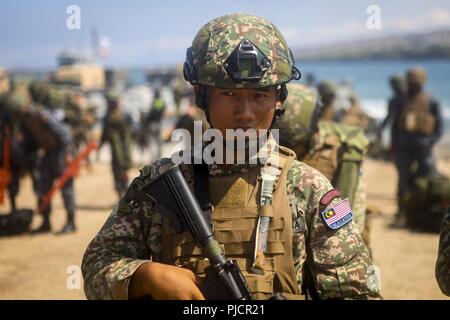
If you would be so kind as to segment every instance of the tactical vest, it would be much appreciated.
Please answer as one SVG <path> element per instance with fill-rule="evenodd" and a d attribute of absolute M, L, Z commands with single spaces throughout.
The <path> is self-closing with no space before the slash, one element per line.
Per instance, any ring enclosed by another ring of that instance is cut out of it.
<path fill-rule="evenodd" d="M 327 121 L 334 121 L 336 116 L 335 113 L 336 113 L 335 108 L 333 105 L 328 105 L 324 106 L 322 111 L 320 115 L 320 120 Z"/>
<path fill-rule="evenodd" d="M 215 238 L 221 245 L 227 258 L 236 260 L 255 299 L 267 299 L 277 292 L 281 292 L 289 299 L 302 299 L 295 275 L 294 269 L 292 241 L 293 237 L 292 220 L 286 190 L 287 172 L 295 158 L 294 154 L 290 149 L 279 147 L 279 167 L 281 171 L 276 182 L 273 198 L 272 205 L 264 208 L 258 205 L 261 190 L 260 167 L 255 166 L 245 173 L 219 177 L 209 177 L 211 200 L 214 207 L 212 214 L 212 225 Z M 176 233 L 170 226 L 167 219 L 163 218 L 162 229 L 162 258 L 165 263 L 173 264 L 190 269 L 200 277 L 204 276 L 204 269 L 209 265 L 209 261 L 203 257 L 200 248 L 195 245 L 189 233 Z M 264 274 L 254 274 L 251 269 L 254 260 L 255 244 L 255 237 L 258 218 L 264 216 L 271 217 L 268 234 L 267 248 L 264 257 Z"/>
<path fill-rule="evenodd" d="M 40 116 L 33 116 L 27 115 L 20 118 L 25 127 L 30 133 L 33 137 L 38 143 L 40 147 L 48 151 L 60 147 L 61 143 L 55 134 L 52 132 L 47 123 L 46 124 Z"/>
<path fill-rule="evenodd" d="M 352 105 L 345 113 L 341 122 L 347 125 L 354 125 L 362 127 L 365 132 L 368 128 L 368 119 L 366 115 L 364 113 L 359 105 Z"/>
<path fill-rule="evenodd" d="M 418 133 L 426 135 L 430 135 L 433 134 L 436 124 L 436 119 L 434 115 L 430 112 L 430 96 L 425 93 L 421 93 L 412 98 L 406 98 L 405 104 L 403 108 L 402 117 L 402 128 L 406 131 L 412 133 Z"/>

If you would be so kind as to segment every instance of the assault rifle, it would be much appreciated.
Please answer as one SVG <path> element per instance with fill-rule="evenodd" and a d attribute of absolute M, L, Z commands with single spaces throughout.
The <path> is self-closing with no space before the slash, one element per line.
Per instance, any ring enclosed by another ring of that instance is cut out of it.
<path fill-rule="evenodd" d="M 169 218 L 172 226 L 176 232 L 189 231 L 197 245 L 201 248 L 204 255 L 209 259 L 210 265 L 205 270 L 206 280 L 200 287 L 200 289 L 207 300 L 251 300 L 252 296 L 248 288 L 244 277 L 236 261 L 227 259 L 224 254 L 219 244 L 214 238 L 209 222 L 184 177 L 179 166 L 174 166 L 152 182 L 138 190 L 134 189 L 125 196 L 124 201 L 130 201 L 134 199 L 133 195 L 138 195 L 138 199 L 145 199 L 154 204 L 156 210 Z"/>

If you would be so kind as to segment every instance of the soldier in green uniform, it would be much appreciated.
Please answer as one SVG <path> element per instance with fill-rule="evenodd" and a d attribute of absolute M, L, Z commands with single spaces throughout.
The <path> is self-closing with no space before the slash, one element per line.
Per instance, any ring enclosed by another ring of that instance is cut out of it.
<path fill-rule="evenodd" d="M 36 189 L 40 209 L 43 216 L 43 221 L 39 228 L 33 230 L 33 233 L 42 233 L 51 231 L 50 217 L 52 210 L 51 199 L 46 206 L 44 204 L 54 184 L 66 171 L 68 164 L 73 160 L 74 154 L 72 137 L 68 128 L 51 110 L 52 106 L 50 105 L 51 97 L 48 85 L 43 82 L 35 82 L 30 84 L 31 104 L 22 101 L 15 104 L 14 112 L 20 120 L 22 127 L 36 140 L 36 146 L 40 151 L 36 163 L 35 173 Z M 75 217 L 75 209 L 74 178 L 70 177 L 60 189 L 67 215 L 67 219 L 66 223 L 59 233 L 60 234 L 76 232 Z"/>
<path fill-rule="evenodd" d="M 275 133 L 263 146 L 268 152 L 261 162 L 251 163 L 248 155 L 244 164 L 223 164 L 216 162 L 208 165 L 209 190 L 213 207 L 211 218 L 215 236 L 223 248 L 228 258 L 236 259 L 254 299 L 267 299 L 277 291 L 292 299 L 301 298 L 303 294 L 320 299 L 343 298 L 367 299 L 380 297 L 379 287 L 373 279 L 371 259 L 354 221 L 347 201 L 342 201 L 338 192 L 322 174 L 296 159 L 294 152 L 275 143 Z M 187 52 L 184 74 L 186 79 L 195 86 L 197 103 L 204 111 L 211 126 L 224 134 L 226 129 L 269 129 L 287 96 L 286 82 L 300 77 L 292 55 L 282 35 L 274 25 L 266 19 L 244 14 L 233 14 L 214 19 L 201 28 Z M 86 296 L 90 299 L 135 299 L 150 295 L 153 299 L 204 299 L 199 287 L 204 275 L 204 269 L 208 264 L 188 233 L 175 233 L 165 217 L 147 201 L 126 202 L 122 200 L 114 209 L 104 226 L 88 246 L 83 258 L 82 268 Z M 174 160 L 165 158 L 143 168 L 139 177 L 134 181 L 145 184 L 151 182 L 174 165 Z M 267 240 L 261 255 L 257 255 L 260 242 L 255 239 L 255 231 L 263 217 L 270 217 Z M 265 208 L 261 201 L 262 187 L 266 178 L 264 172 L 271 172 L 270 177 L 274 178 L 274 189 L 263 189 L 271 194 L 271 205 Z M 333 224 L 331 220 L 338 207 L 348 220 L 344 223 Z M 183 164 L 183 172 L 188 182 L 193 183 L 189 164 Z M 243 149 L 232 148 L 223 150 L 235 155 Z"/>
<path fill-rule="evenodd" d="M 326 176 L 341 193 L 343 197 L 349 198 L 360 231 L 367 246 L 369 245 L 368 224 L 366 220 L 366 197 L 364 177 L 362 169 L 362 163 L 368 147 L 368 141 L 362 129 L 358 126 L 352 126 L 329 121 L 319 120 L 323 105 L 317 102 L 313 91 L 304 85 L 295 83 L 288 85 L 289 95 L 285 105 L 285 114 L 276 122 L 276 127 L 280 129 L 280 144 L 288 147 L 294 150 L 300 160 L 316 169 Z"/>
<path fill-rule="evenodd" d="M 330 81 L 326 80 L 319 83 L 317 88 L 323 107 L 319 116 L 320 120 L 335 121 L 337 117 L 336 112 L 335 102 L 336 98 L 336 93 L 337 89 L 335 84 Z"/>
<path fill-rule="evenodd" d="M 437 174 L 436 163 L 433 153 L 433 147 L 443 134 L 444 130 L 444 123 L 439 102 L 434 98 L 425 90 L 425 86 L 427 79 L 427 74 L 425 70 L 421 68 L 412 68 L 406 73 L 407 91 L 406 96 L 399 100 L 395 107 L 398 111 L 398 137 L 396 140 L 397 149 L 396 156 L 396 165 L 398 172 L 398 212 L 396 218 L 396 226 L 402 226 L 406 223 L 409 227 L 420 227 L 420 223 L 418 224 L 414 222 L 415 218 L 422 215 L 423 211 L 412 212 L 405 209 L 406 207 L 413 208 L 418 208 L 414 198 L 407 199 L 408 193 L 413 186 L 417 177 L 431 177 Z"/>
<path fill-rule="evenodd" d="M 435 271 L 437 281 L 443 293 L 450 297 L 450 207 L 449 207 L 444 218 L 442 222 L 438 257 L 436 265 L 436 273 Z"/>
<path fill-rule="evenodd" d="M 382 131 L 386 128 L 387 125 L 391 126 L 390 143 L 390 149 L 395 158 L 395 153 L 398 147 L 397 145 L 398 133 L 400 123 L 398 113 L 399 115 L 399 105 L 404 98 L 406 89 L 405 79 L 400 75 L 393 75 L 389 80 L 393 93 L 393 95 L 390 99 L 388 103 L 388 111 L 385 119 L 381 122 L 378 135 L 381 138 Z"/>
<path fill-rule="evenodd" d="M 112 169 L 116 193 L 120 199 L 128 188 L 128 171 L 132 165 L 131 152 L 131 141 L 132 137 L 131 132 L 131 122 L 120 108 L 120 100 L 118 95 L 110 92 L 106 96 L 108 106 L 108 110 L 103 121 L 103 130 L 99 148 L 106 142 L 109 143 L 111 151 Z"/>

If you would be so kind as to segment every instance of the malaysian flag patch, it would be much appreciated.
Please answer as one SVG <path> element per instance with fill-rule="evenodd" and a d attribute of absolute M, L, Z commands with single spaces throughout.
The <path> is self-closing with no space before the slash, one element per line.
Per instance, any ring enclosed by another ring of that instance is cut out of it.
<path fill-rule="evenodd" d="M 348 197 L 342 201 L 331 208 L 325 210 L 320 213 L 326 225 L 330 228 L 334 230 L 338 229 L 343 226 L 349 222 L 353 219 L 353 214 L 349 202 Z"/>

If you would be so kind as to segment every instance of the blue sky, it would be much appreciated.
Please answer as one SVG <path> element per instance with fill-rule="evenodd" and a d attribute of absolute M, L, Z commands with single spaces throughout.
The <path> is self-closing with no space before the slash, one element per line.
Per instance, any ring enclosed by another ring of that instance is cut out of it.
<path fill-rule="evenodd" d="M 161 1 L 141 0 L 120 1 L 50 0 L 32 1 L 22 0 L 0 2 L 0 65 L 10 68 L 42 68 L 56 66 L 55 56 L 62 49 L 76 49 L 90 47 L 90 30 L 95 27 L 100 34 L 111 38 L 110 56 L 102 62 L 106 65 L 129 67 L 179 63 L 184 60 L 185 51 L 199 28 L 212 18 L 234 12 L 243 12 L 267 17 L 282 30 L 292 48 L 307 47 L 356 39 L 378 37 L 391 34 L 417 32 L 441 29 L 450 29 L 450 0 L 413 1 L 357 0 L 323 1 L 282 0 L 278 1 L 250 0 L 209 1 L 203 0 L 178 1 L 170 0 Z M 78 5 L 81 10 L 81 30 L 66 29 L 66 8 L 70 5 Z M 366 25 L 367 15 L 366 10 L 369 5 L 378 5 L 381 11 L 381 30 L 367 30 Z"/>

